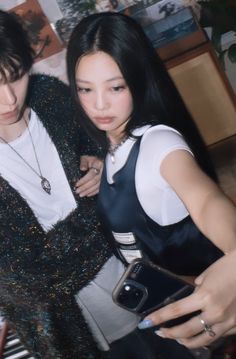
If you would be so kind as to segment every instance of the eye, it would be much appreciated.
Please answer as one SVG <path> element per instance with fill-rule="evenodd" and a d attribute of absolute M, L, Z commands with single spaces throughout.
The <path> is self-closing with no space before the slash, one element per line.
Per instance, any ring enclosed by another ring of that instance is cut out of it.
<path fill-rule="evenodd" d="M 92 89 L 88 88 L 77 87 L 77 92 L 83 94 L 89 93 L 91 90 Z"/>
<path fill-rule="evenodd" d="M 113 92 L 120 92 L 122 91 L 127 87 L 123 85 L 118 85 L 120 86 L 113 86 L 112 89 Z"/>

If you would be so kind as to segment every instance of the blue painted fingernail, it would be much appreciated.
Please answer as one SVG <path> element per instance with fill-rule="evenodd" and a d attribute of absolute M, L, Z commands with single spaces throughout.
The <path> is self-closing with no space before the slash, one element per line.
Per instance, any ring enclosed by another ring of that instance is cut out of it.
<path fill-rule="evenodd" d="M 154 324 L 152 320 L 151 319 L 147 319 L 142 321 L 138 324 L 138 328 L 141 329 L 146 329 L 154 326 Z"/>

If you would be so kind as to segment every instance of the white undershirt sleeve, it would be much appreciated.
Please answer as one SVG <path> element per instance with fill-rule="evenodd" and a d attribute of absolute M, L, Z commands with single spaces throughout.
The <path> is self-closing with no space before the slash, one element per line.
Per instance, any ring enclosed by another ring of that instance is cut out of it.
<path fill-rule="evenodd" d="M 160 167 L 163 160 L 168 154 L 176 150 L 185 150 L 191 153 L 191 151 L 184 139 L 177 131 L 169 127 L 163 125 L 159 125 L 148 129 L 143 136 L 140 147 L 140 151 L 137 163 L 135 177 L 137 194 L 140 202 L 144 210 L 153 220 L 162 225 L 166 225 L 174 223 L 182 219 L 188 215 L 187 209 L 175 192 L 162 176 L 160 172 Z"/>

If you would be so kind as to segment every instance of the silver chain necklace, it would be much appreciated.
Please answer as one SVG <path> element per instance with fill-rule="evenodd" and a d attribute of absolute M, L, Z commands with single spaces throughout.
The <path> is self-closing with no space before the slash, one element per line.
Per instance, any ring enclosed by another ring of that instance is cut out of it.
<path fill-rule="evenodd" d="M 119 147 L 125 143 L 128 138 L 128 136 L 126 136 L 117 144 L 112 144 L 110 143 L 108 150 L 109 155 L 110 153 L 112 163 L 114 164 L 115 162 L 115 153 Z"/>
<path fill-rule="evenodd" d="M 42 175 L 42 173 L 38 158 L 33 140 L 31 132 L 28 125 L 27 121 L 24 119 L 30 138 L 32 144 L 33 150 L 37 165 L 38 169 L 38 172 L 32 167 L 18 151 L 8 142 L 3 138 L 0 135 L 0 139 L 6 144 L 16 153 L 18 157 L 20 157 L 27 166 L 41 179 L 41 186 L 44 191 L 48 194 L 50 195 L 51 193 L 51 185 L 49 181 Z"/>

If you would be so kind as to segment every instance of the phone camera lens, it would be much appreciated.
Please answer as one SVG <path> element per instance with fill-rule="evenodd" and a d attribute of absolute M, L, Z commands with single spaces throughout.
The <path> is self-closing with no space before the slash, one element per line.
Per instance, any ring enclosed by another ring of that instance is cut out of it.
<path fill-rule="evenodd" d="M 127 285 L 124 287 L 125 291 L 130 291 L 131 287 L 128 285 Z"/>
<path fill-rule="evenodd" d="M 135 309 L 138 306 L 142 299 L 144 294 L 143 291 L 135 286 L 126 284 L 121 292 L 119 296 L 120 303 L 131 309 Z"/>

